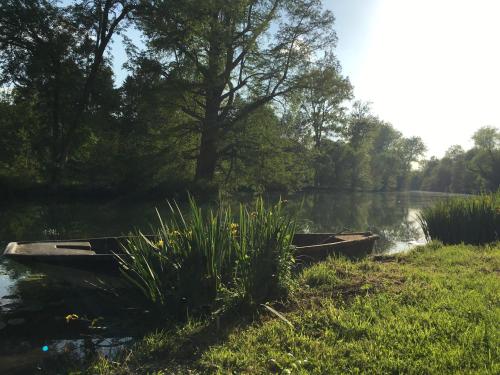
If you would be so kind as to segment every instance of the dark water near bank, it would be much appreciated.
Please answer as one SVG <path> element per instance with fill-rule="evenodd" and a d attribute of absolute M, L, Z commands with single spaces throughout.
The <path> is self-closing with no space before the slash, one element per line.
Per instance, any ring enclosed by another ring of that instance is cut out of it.
<path fill-rule="evenodd" d="M 43 362 L 51 353 L 67 351 L 82 356 L 97 351 L 110 355 L 142 330 L 149 323 L 148 312 L 134 305 L 129 296 L 120 295 L 120 279 L 59 268 L 29 269 L 0 258 L 0 373 L 10 373 L 24 365 L 23 371 L 39 366 L 43 369 Z M 420 209 L 448 196 L 441 193 L 406 192 L 402 193 L 329 193 L 308 194 L 288 197 L 290 210 L 299 212 L 301 232 L 337 232 L 341 231 L 370 230 L 380 235 L 376 251 L 388 253 L 404 251 L 415 245 L 424 243 L 423 234 L 417 222 L 417 215 Z M 165 201 L 130 201 L 118 200 L 104 202 L 69 202 L 60 203 L 8 202 L 0 203 L 0 245 L 2 249 L 9 241 L 91 237 L 121 235 L 139 228 L 148 233 L 149 224 L 155 222 L 154 206 L 167 213 Z M 66 321 L 65 317 L 70 314 L 77 314 L 79 319 Z M 268 196 L 267 201 L 275 201 L 278 197 Z M 240 200 L 250 201 L 252 197 L 240 197 Z"/>

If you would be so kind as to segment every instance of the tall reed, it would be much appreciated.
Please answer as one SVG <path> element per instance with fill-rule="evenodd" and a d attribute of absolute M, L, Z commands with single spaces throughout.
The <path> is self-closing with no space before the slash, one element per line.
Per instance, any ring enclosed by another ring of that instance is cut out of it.
<path fill-rule="evenodd" d="M 238 219 L 233 216 L 230 207 L 221 203 L 217 209 L 204 212 L 191 197 L 186 217 L 177 205 L 169 203 L 170 213 L 168 221 L 164 221 L 158 212 L 158 224 L 151 237 L 139 232 L 130 236 L 124 247 L 125 255 L 119 257 L 122 271 L 125 277 L 154 304 L 162 308 L 177 308 L 182 303 L 195 307 L 214 304 L 232 296 L 236 296 L 252 303 L 258 303 L 274 296 L 283 295 L 290 284 L 293 259 L 292 241 L 296 228 L 295 221 L 283 213 L 283 201 L 267 210 L 262 199 L 257 199 L 251 210 L 240 204 Z"/>
<path fill-rule="evenodd" d="M 231 212 L 229 208 L 216 211 L 210 210 L 206 216 L 202 215 L 202 210 L 191 197 L 189 201 L 188 220 L 183 214 L 177 204 L 168 204 L 170 213 L 168 222 L 164 221 L 157 210 L 158 224 L 152 235 L 147 236 L 140 232 L 131 235 L 124 246 L 125 256 L 119 257 L 121 267 L 123 275 L 147 297 L 152 302 L 160 306 L 178 307 L 181 302 L 190 306 L 211 303 L 217 298 L 223 273 L 227 271 L 231 250 L 231 243 L 232 239 L 230 234 Z"/>
<path fill-rule="evenodd" d="M 283 212 L 283 201 L 279 201 L 276 205 L 269 209 L 265 208 L 263 200 L 259 197 L 251 210 L 240 204 L 239 221 L 239 232 L 235 239 L 235 251 L 237 258 L 235 270 L 237 278 L 242 286 L 243 294 L 249 302 L 259 303 L 269 299 L 281 296 L 288 291 L 291 281 L 291 271 L 294 260 L 292 245 L 293 237 L 296 230 L 296 221 Z"/>
<path fill-rule="evenodd" d="M 419 216 L 419 220 L 427 239 L 436 239 L 441 241 L 446 244 L 456 244 L 461 243 L 474 244 L 478 245 L 498 241 L 500 238 L 500 192 L 487 194 L 470 197 L 457 197 L 442 201 L 437 203 L 431 207 L 424 209 Z"/>

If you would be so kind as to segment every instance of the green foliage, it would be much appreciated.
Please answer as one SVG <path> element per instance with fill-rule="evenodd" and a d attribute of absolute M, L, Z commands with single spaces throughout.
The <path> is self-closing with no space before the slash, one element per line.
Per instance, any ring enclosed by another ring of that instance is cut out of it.
<path fill-rule="evenodd" d="M 454 147 L 442 160 L 432 159 L 423 163 L 420 171 L 414 170 L 426 148 L 419 137 L 405 137 L 392 126 L 372 114 L 368 104 L 354 101 L 351 113 L 347 113 L 346 102 L 352 99 L 352 88 L 334 54 L 336 39 L 331 12 L 323 10 L 321 0 L 266 1 L 172 1 L 107 0 L 103 1 L 6 0 L 0 3 L 0 24 L 5 25 L 0 42 L 0 133 L 0 189 L 10 190 L 57 186 L 77 190 L 112 190 L 120 192 L 138 192 L 155 191 L 170 194 L 202 186 L 231 191 L 296 191 L 308 187 L 358 191 L 427 190 L 457 192 L 496 191 L 500 185 L 500 135 L 497 128 L 488 126 L 479 129 L 473 136 L 475 147 L 467 151 Z M 145 35 L 147 49 L 140 52 L 129 39 L 124 42 L 130 59 L 125 63 L 131 73 L 117 89 L 107 52 L 109 40 L 131 22 Z"/>
<path fill-rule="evenodd" d="M 37 126 L 30 144 L 37 152 L 42 162 L 41 174 L 47 183 L 60 184 L 67 166 L 71 170 L 78 170 L 82 159 L 88 160 L 96 140 L 93 124 L 112 120 L 112 114 L 116 109 L 112 102 L 115 97 L 110 66 L 104 55 L 114 33 L 118 32 L 134 4 L 133 0 L 120 1 L 110 0 L 99 2 L 75 2 L 64 6 L 53 0 L 17 1 L 7 0 L 0 3 L 0 23 L 3 28 L 0 40 L 0 83 L 15 86 L 15 105 L 30 106 L 36 114 Z"/>
<path fill-rule="evenodd" d="M 315 160 L 317 173 L 316 178 L 320 186 L 337 189 L 386 191 L 407 189 L 413 163 L 419 160 L 425 150 L 425 146 L 419 137 L 406 138 L 390 124 L 386 123 L 372 114 L 368 105 L 357 101 L 347 120 L 347 124 L 337 133 L 343 137 L 333 143 L 331 139 L 324 139 L 318 155 Z"/>
<path fill-rule="evenodd" d="M 39 158 L 41 156 L 37 149 L 36 140 L 39 130 L 40 124 L 33 107 L 32 103 L 18 103 L 14 104 L 14 94 L 12 92 L 8 93 L 0 94 L 0 133 L 2 136 L 0 139 L 0 179 L 15 181 L 19 184 L 23 180 L 27 181 L 31 179 L 37 181 L 40 177 L 39 172 L 42 167 Z"/>
<path fill-rule="evenodd" d="M 498 140 L 500 139 L 500 133 L 498 129 L 493 127 L 482 127 L 477 130 L 473 137 L 474 143 L 474 147 L 469 150 L 464 151 L 461 146 L 451 146 L 442 159 L 432 158 L 424 163 L 421 169 L 416 175 L 412 188 L 425 190 L 464 193 L 469 193 L 485 191 L 496 191 L 500 186 L 500 144 Z"/>
<path fill-rule="evenodd" d="M 324 167 L 323 163 L 324 151 L 323 149 L 324 139 L 340 132 L 345 125 L 346 121 L 345 109 L 343 106 L 344 102 L 352 98 L 352 87 L 348 79 L 344 77 L 340 74 L 340 65 L 333 55 L 326 54 L 324 58 L 315 63 L 309 70 L 305 76 L 304 81 L 304 87 L 299 94 L 301 103 L 298 112 L 298 120 L 304 129 L 311 137 L 315 149 L 312 153 L 314 162 L 313 166 L 315 170 L 314 182 L 314 186 L 319 187 L 321 180 L 321 174 Z"/>
<path fill-rule="evenodd" d="M 197 182 L 212 181 L 216 175 L 216 170 L 222 155 L 220 141 L 225 139 L 237 122 L 244 119 L 257 109 L 301 86 L 303 73 L 312 56 L 326 50 L 335 43 L 335 33 L 332 28 L 334 19 L 330 11 L 325 11 L 320 1 L 258 1 L 235 0 L 230 2 L 210 1 L 159 1 L 143 2 L 137 18 L 139 27 L 144 31 L 151 53 L 160 54 L 167 57 L 161 60 L 163 69 L 171 78 L 183 102 L 179 107 L 189 116 L 183 127 L 199 134 L 200 140 L 197 148 L 195 177 Z M 298 39 L 302 48 L 296 48 Z M 277 31 L 269 32 L 273 27 Z"/>
<path fill-rule="evenodd" d="M 299 190 L 311 180 L 311 174 L 309 161 L 309 150 L 299 140 L 289 136 L 287 126 L 282 125 L 272 106 L 263 106 L 255 111 L 246 118 L 236 123 L 222 143 L 220 173 L 217 177 L 217 181 L 226 191 L 238 190 L 259 192 L 268 191 L 290 191 Z"/>
<path fill-rule="evenodd" d="M 221 208 L 216 212 L 210 211 L 207 217 L 203 217 L 201 208 L 190 197 L 189 219 L 185 218 L 183 214 L 177 205 L 169 205 L 171 213 L 169 222 L 164 222 L 158 212 L 159 224 L 154 237 L 148 237 L 140 232 L 136 236 L 131 236 L 124 248 L 128 256 L 120 257 L 123 273 L 134 285 L 138 287 L 150 301 L 162 307 L 176 307 L 181 301 L 185 301 L 189 306 L 199 306 L 206 303 L 213 303 L 221 290 L 221 284 L 224 274 L 228 272 L 232 248 L 231 229 L 231 218 L 230 209 L 225 210 Z"/>
<path fill-rule="evenodd" d="M 126 254 L 119 259 L 124 276 L 145 295 L 148 300 L 163 310 L 176 309 L 184 303 L 195 308 L 205 305 L 212 306 L 225 301 L 232 296 L 241 298 L 250 303 L 256 303 L 283 295 L 289 289 L 293 259 L 293 252 L 291 244 L 295 230 L 295 223 L 282 212 L 282 201 L 272 208 L 266 209 L 261 198 L 257 199 L 253 211 L 240 204 L 240 220 L 235 220 L 229 208 L 221 204 L 215 212 L 211 210 L 206 215 L 191 197 L 189 211 L 185 217 L 177 205 L 170 205 L 171 216 L 166 223 L 158 213 L 159 224 L 153 236 L 146 236 L 140 232 L 130 238 L 124 247 Z"/>
<path fill-rule="evenodd" d="M 285 295 L 289 289 L 291 281 L 291 272 L 294 259 L 292 248 L 292 242 L 296 229 L 296 222 L 283 213 L 282 200 L 272 209 L 267 210 L 262 199 L 257 199 L 252 210 L 240 205 L 238 232 L 236 236 L 235 250 L 237 259 L 235 273 L 242 290 L 243 296 L 252 303 L 259 303 Z"/>
<path fill-rule="evenodd" d="M 482 127 L 475 132 L 472 138 L 476 147 L 479 149 L 490 151 L 500 148 L 500 133 L 497 128 L 490 126 Z"/>
<path fill-rule="evenodd" d="M 153 1 L 119 0 L 58 2 L 51 0 L 21 1 L 7 0 L 0 4 L 0 23 L 6 25 L 0 44 L 0 90 L 11 93 L 0 104 L 0 129 L 4 137 L 0 141 L 0 187 L 14 190 L 33 187 L 130 192 L 156 191 L 168 194 L 209 186 L 229 191 L 295 191 L 311 186 L 323 188 L 358 190 L 393 190 L 406 188 L 412 162 L 419 158 L 422 148 L 418 139 L 408 139 L 371 114 L 368 105 L 355 102 L 353 112 L 348 115 L 344 104 L 352 98 L 352 88 L 333 52 L 336 39 L 331 12 L 324 10 L 320 0 L 268 1 Z M 146 50 L 140 52 L 129 39 L 124 42 L 130 57 L 126 64 L 130 72 L 121 87 L 116 88 L 107 51 L 109 41 L 129 23 L 133 21 L 148 42 Z M 484 152 L 477 155 L 475 164 L 488 167 L 481 172 L 482 185 L 497 170 Z"/>
<path fill-rule="evenodd" d="M 500 192 L 495 194 L 483 195 L 471 197 L 459 197 L 446 200 L 440 201 L 433 206 L 425 209 L 421 212 L 419 219 L 425 234 L 428 239 L 439 240 L 446 244 L 456 244 L 460 243 L 475 244 L 482 244 L 494 242 L 500 239 Z"/>

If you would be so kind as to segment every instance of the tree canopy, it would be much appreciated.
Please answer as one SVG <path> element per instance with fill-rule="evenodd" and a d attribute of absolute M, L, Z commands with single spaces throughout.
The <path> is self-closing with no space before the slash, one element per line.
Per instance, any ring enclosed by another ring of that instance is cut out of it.
<path fill-rule="evenodd" d="M 423 160 L 426 147 L 419 137 L 406 137 L 392 125 L 372 114 L 369 104 L 355 100 L 349 78 L 344 75 L 335 54 L 336 38 L 334 14 L 324 9 L 321 0 L 151 0 L 77 0 L 61 2 L 54 0 L 4 0 L 0 5 L 0 189 L 44 188 L 123 191 L 154 190 L 169 192 L 189 189 L 258 191 L 271 190 L 292 191 L 309 187 L 348 190 L 391 190 L 412 188 L 451 191 L 495 190 L 500 183 L 499 131 L 494 127 L 483 127 L 473 136 L 475 148 L 465 151 L 458 147 L 451 148 L 443 159 Z M 125 43 L 128 53 L 127 76 L 123 82 L 117 82 L 112 69 L 111 43 Z M 133 40 L 116 38 L 132 26 L 141 32 L 145 48 L 136 47 Z"/>

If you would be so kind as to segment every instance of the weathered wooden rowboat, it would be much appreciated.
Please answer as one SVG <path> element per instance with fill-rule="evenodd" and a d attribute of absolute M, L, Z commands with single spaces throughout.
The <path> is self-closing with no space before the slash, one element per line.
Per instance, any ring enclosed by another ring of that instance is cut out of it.
<path fill-rule="evenodd" d="M 375 241 L 380 237 L 370 232 L 353 232 L 349 233 L 331 234 L 333 233 L 321 233 L 295 234 L 293 243 L 296 247 L 295 252 L 295 256 L 298 260 L 305 261 L 315 261 L 323 259 L 333 254 L 346 256 L 352 258 L 359 258 L 372 252 L 374 247 Z"/>
<path fill-rule="evenodd" d="M 117 269 L 118 263 L 115 254 L 123 256 L 122 246 L 128 237 L 108 237 L 100 238 L 73 240 L 43 241 L 33 242 L 12 242 L 8 244 L 4 252 L 4 257 L 26 264 L 49 264 L 99 270 L 108 270 Z M 379 237 L 369 232 L 357 232 L 353 233 L 334 234 L 330 233 L 296 234 L 293 241 L 296 257 L 299 261 L 308 262 L 323 259 L 332 254 L 340 254 L 350 257 L 360 257 L 372 251 L 375 242 Z"/>

